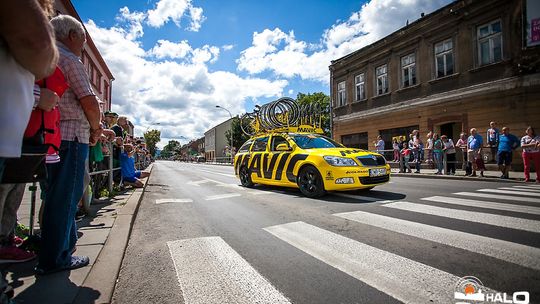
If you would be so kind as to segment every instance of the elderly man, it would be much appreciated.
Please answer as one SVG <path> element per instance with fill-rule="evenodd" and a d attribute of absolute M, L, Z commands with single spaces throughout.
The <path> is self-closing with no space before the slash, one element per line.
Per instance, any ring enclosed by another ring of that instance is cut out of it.
<path fill-rule="evenodd" d="M 467 156 L 468 160 L 472 163 L 472 168 L 473 168 L 472 172 L 469 176 L 476 176 L 476 171 L 480 169 L 480 174 L 483 178 L 483 169 L 478 166 L 478 159 L 482 157 L 481 152 L 483 144 L 483 139 L 481 135 L 479 135 L 476 128 L 471 128 L 470 135 L 467 140 Z"/>
<path fill-rule="evenodd" d="M 62 140 L 60 151 L 60 163 L 48 164 L 48 186 L 44 203 L 43 218 L 41 223 L 42 245 L 39 255 L 39 260 L 36 270 L 36 274 L 44 274 L 83 267 L 89 264 L 89 258 L 85 256 L 72 256 L 77 240 L 77 228 L 74 220 L 78 201 L 82 196 L 85 161 L 88 156 L 89 144 L 93 146 L 100 137 L 102 132 L 100 124 L 100 111 L 99 104 L 80 58 L 86 39 L 85 31 L 81 23 L 75 18 L 65 15 L 60 15 L 51 20 L 56 36 L 60 57 L 58 65 L 65 73 L 69 88 L 60 99 L 59 106 L 61 117 L 60 125 Z"/>

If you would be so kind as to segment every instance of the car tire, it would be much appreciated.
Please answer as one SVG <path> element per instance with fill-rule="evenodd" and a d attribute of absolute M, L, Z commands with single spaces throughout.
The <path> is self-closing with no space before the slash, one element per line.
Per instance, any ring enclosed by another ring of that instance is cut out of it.
<path fill-rule="evenodd" d="M 245 187 L 250 188 L 254 186 L 254 184 L 252 181 L 251 176 L 247 167 L 246 166 L 242 166 L 240 169 L 239 174 L 241 185 Z"/>
<path fill-rule="evenodd" d="M 307 166 L 302 168 L 299 173 L 297 179 L 297 184 L 299 188 L 303 195 L 310 198 L 317 198 L 322 196 L 326 194 L 324 187 L 324 183 L 322 177 L 316 168 L 312 166 Z"/>

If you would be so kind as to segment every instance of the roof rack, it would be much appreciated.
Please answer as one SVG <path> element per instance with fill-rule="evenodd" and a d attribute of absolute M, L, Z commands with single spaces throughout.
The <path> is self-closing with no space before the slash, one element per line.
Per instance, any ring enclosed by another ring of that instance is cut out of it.
<path fill-rule="evenodd" d="M 247 135 L 251 136 L 264 133 L 273 132 L 317 133 L 323 134 L 322 125 L 322 108 L 317 104 L 307 104 L 299 105 L 294 99 L 287 97 L 283 97 L 262 106 L 256 106 L 252 113 L 246 113 L 240 117 L 241 130 Z"/>

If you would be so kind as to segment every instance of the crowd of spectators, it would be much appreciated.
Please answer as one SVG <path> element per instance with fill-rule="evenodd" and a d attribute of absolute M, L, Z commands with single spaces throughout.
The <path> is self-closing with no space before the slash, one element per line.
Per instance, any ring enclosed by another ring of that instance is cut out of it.
<path fill-rule="evenodd" d="M 85 68 L 80 59 L 86 40 L 85 28 L 77 19 L 67 15 L 61 15 L 51 18 L 55 13 L 51 0 L 33 0 L 27 1 L 7 0 L 0 3 L 0 88 L 0 264 L 26 262 L 36 259 L 35 274 L 42 275 L 80 268 L 89 264 L 89 257 L 75 255 L 77 239 L 77 228 L 75 217 L 79 205 L 91 181 L 90 172 L 107 168 L 107 158 L 112 157 L 116 167 L 123 165 L 123 160 L 127 158 L 126 166 L 149 160 L 149 155 L 142 140 L 133 138 L 128 132 L 127 119 L 111 112 L 103 113 L 102 104 L 94 92 Z M 14 234 L 17 223 L 17 214 L 27 182 L 39 182 L 42 196 L 39 236 L 32 239 L 35 243 L 34 252 L 25 249 L 24 242 Z M 13 293 L 2 270 L 0 277 L 0 304 L 9 303 Z M 116 180 L 131 180 L 132 176 L 119 176 Z M 135 154 L 141 159 L 133 160 Z"/>
<path fill-rule="evenodd" d="M 466 171 L 466 176 L 483 176 L 486 169 L 482 151 L 487 148 L 491 156 L 490 162 L 497 164 L 501 173 L 500 179 L 508 179 L 513 157 L 513 151 L 520 147 L 522 148 L 522 156 L 524 167 L 524 178 L 526 182 L 530 181 L 531 164 L 533 163 L 537 173 L 540 168 L 540 137 L 535 132 L 533 126 L 528 126 L 521 138 L 511 134 L 509 127 L 504 127 L 499 131 L 495 122 L 490 122 L 490 126 L 486 132 L 486 141 L 478 132 L 476 128 L 471 128 L 469 134 L 462 132 L 459 139 L 455 142 L 446 134 L 440 135 L 431 131 L 427 133 L 425 147 L 418 130 L 413 130 L 408 139 L 403 136 L 400 138 L 396 137 L 392 139 L 393 162 L 399 163 L 400 173 L 406 172 L 411 173 L 411 162 L 415 165 L 415 173 L 420 173 L 420 163 L 425 163 L 437 170 L 435 174 L 439 175 L 443 174 L 444 165 L 446 164 L 446 174 L 455 175 L 456 169 L 458 150 L 462 160 L 462 170 Z M 374 143 L 375 150 L 380 153 L 384 153 L 384 143 L 379 135 Z M 540 184 L 540 177 L 538 173 L 536 182 Z"/>

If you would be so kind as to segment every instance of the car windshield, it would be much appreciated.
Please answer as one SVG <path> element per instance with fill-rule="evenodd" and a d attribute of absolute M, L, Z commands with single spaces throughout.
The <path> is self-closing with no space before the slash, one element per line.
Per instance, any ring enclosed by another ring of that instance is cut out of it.
<path fill-rule="evenodd" d="M 320 135 L 310 134 L 302 135 L 298 134 L 290 135 L 294 141 L 299 147 L 303 149 L 324 148 L 328 148 L 343 147 L 342 145 L 336 142 L 329 138 Z"/>

